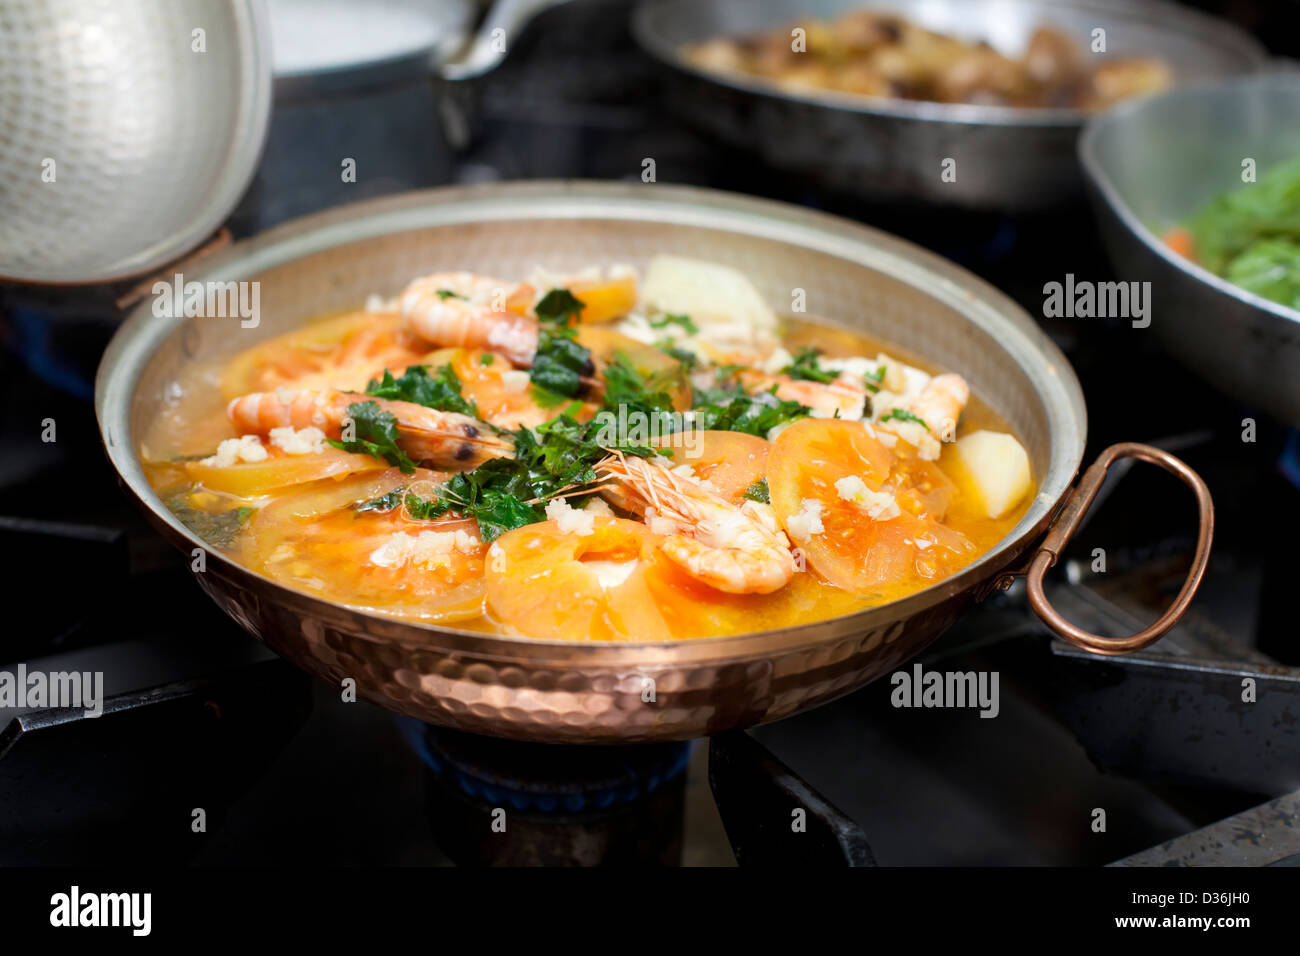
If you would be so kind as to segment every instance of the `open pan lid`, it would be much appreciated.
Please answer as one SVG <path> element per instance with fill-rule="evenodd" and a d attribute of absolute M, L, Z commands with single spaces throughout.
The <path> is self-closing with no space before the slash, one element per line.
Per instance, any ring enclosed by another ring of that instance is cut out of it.
<path fill-rule="evenodd" d="M 0 0 L 0 279 L 43 284 L 105 283 L 143 275 L 191 251 L 219 226 L 236 205 L 255 172 L 268 127 L 272 76 L 268 18 L 263 0 L 118 0 L 112 4 L 87 0 L 58 0 L 37 4 L 16 0 Z"/>

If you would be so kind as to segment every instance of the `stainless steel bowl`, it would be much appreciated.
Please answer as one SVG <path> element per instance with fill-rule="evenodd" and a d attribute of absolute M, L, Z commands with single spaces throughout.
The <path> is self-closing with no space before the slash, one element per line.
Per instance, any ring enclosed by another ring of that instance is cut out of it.
<path fill-rule="evenodd" d="M 1001 211 L 1040 209 L 1073 197 L 1082 189 L 1074 145 L 1087 114 L 1073 109 L 1022 110 L 1005 107 L 945 104 L 784 90 L 760 79 L 703 70 L 685 60 L 683 46 L 721 36 L 748 34 L 803 18 L 830 17 L 849 9 L 872 8 L 893 11 L 933 30 L 990 42 L 1005 53 L 1023 52 L 1035 27 L 1058 26 L 1087 50 L 1094 28 L 1106 30 L 1107 56 L 1156 55 L 1170 64 L 1179 83 L 1206 81 L 1257 69 L 1267 58 L 1258 42 L 1233 26 L 1176 5 L 1148 0 L 843 0 L 748 0 L 643 0 L 634 17 L 634 31 L 641 45 L 670 68 L 670 95 L 675 108 L 696 125 L 777 168 L 791 170 L 844 193 L 877 199 L 914 200 Z M 946 182 L 940 176 L 945 158 L 956 159 L 956 181 Z"/>
<path fill-rule="evenodd" d="M 395 294 L 411 276 L 449 268 L 518 276 L 538 265 L 561 271 L 583 264 L 645 263 L 658 252 L 705 258 L 744 270 L 770 302 L 790 302 L 791 289 L 806 289 L 808 310 L 823 320 L 877 335 L 967 376 L 973 389 L 1005 417 L 1026 443 L 1039 489 L 1025 516 L 993 550 L 955 576 L 899 601 L 848 616 L 784 630 L 672 643 L 615 643 L 511 638 L 382 618 L 289 589 L 214 553 L 197 576 L 204 589 L 240 623 L 278 652 L 331 683 L 353 678 L 361 695 L 396 711 L 471 731 L 542 741 L 600 742 L 690 738 L 786 716 L 853 690 L 919 652 L 981 595 L 1029 569 L 1031 595 L 1060 634 L 1105 654 L 1127 651 L 1157 639 L 1187 606 L 1208 554 L 1212 517 L 1205 487 L 1176 458 L 1141 446 L 1114 446 L 1069 495 L 1084 446 L 1086 413 L 1078 384 L 1064 358 L 1024 311 L 991 287 L 935 255 L 865 227 L 794 207 L 708 191 L 658 185 L 539 182 L 429 191 L 376 200 L 298 220 L 211 257 L 194 280 L 259 281 L 262 315 L 258 328 L 242 329 L 238 320 L 159 317 L 146 302 L 123 325 L 104 356 L 97 381 L 96 408 L 107 453 L 128 488 L 162 532 L 187 553 L 203 544 L 165 506 L 146 481 L 139 457 L 147 426 L 172 402 L 195 400 L 221 407 L 214 387 L 186 393 L 186 375 L 325 312 L 359 306 L 369 293 Z M 1052 617 L 1036 585 L 1090 502 L 1110 461 L 1127 456 L 1145 458 L 1175 472 L 1195 489 L 1201 506 L 1200 554 L 1182 594 L 1158 624 L 1123 642 L 1093 638 Z M 1039 546 L 1059 507 L 1062 520 Z"/>
<path fill-rule="evenodd" d="M 1152 282 L 1152 330 L 1170 353 L 1224 392 L 1260 408 L 1293 425 L 1300 426 L 1300 312 L 1241 289 L 1172 251 L 1159 237 L 1163 231 L 1193 213 L 1216 194 L 1242 187 L 1243 159 L 1255 159 L 1259 173 L 1279 161 L 1300 155 L 1300 73 L 1275 73 L 1240 78 L 1224 83 L 1179 90 L 1123 106 L 1091 122 L 1079 143 L 1079 153 L 1102 234 L 1115 269 L 1124 280 Z"/>

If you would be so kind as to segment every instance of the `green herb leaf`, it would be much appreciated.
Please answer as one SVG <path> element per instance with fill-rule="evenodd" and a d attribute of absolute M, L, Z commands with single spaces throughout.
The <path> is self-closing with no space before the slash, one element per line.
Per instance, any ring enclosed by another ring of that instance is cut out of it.
<path fill-rule="evenodd" d="M 376 498 L 357 504 L 354 509 L 359 513 L 370 512 L 384 513 L 390 512 L 401 506 L 405 487 L 396 489 Z"/>
<path fill-rule="evenodd" d="M 751 484 L 743 493 L 743 497 L 752 501 L 770 504 L 770 494 L 766 477 Z"/>
<path fill-rule="evenodd" d="M 864 373 L 864 384 L 866 389 L 873 394 L 878 393 L 886 372 L 886 366 L 880 364 L 874 372 L 868 372 Z"/>
<path fill-rule="evenodd" d="M 626 354 L 617 351 L 602 371 L 605 386 L 603 409 L 616 412 L 621 408 L 654 418 L 673 411 L 672 399 L 666 388 L 672 380 L 679 374 L 679 370 L 672 370 L 653 377 L 643 374 Z"/>
<path fill-rule="evenodd" d="M 901 408 L 894 408 L 885 413 L 879 420 L 881 422 L 895 420 L 919 424 L 928 431 L 931 431 L 926 422 L 909 410 Z"/>
<path fill-rule="evenodd" d="M 794 362 L 783 369 L 783 373 L 795 379 L 811 381 L 824 384 L 833 382 L 840 373 L 821 368 L 819 361 L 820 352 L 814 348 L 806 347 L 800 349 L 794 358 Z"/>
<path fill-rule="evenodd" d="M 690 316 L 685 314 L 664 313 L 649 319 L 649 323 L 652 328 L 658 329 L 665 328 L 669 325 L 677 325 L 693 336 L 699 334 L 699 329 Z"/>
<path fill-rule="evenodd" d="M 189 503 L 189 489 L 180 489 L 166 494 L 164 501 L 169 510 L 173 512 L 183 524 L 205 542 L 215 548 L 228 549 L 233 546 L 241 530 L 256 509 L 249 507 L 241 507 L 218 511 L 211 511 L 195 508 Z"/>
<path fill-rule="evenodd" d="M 328 440 L 329 445 L 349 452 L 369 454 L 387 461 L 400 468 L 403 473 L 408 474 L 415 472 L 415 463 L 397 446 L 397 421 L 394 415 L 381 409 L 378 403 L 372 401 L 349 404 L 347 412 L 348 418 L 352 421 L 356 438 L 350 441 Z"/>
<path fill-rule="evenodd" d="M 454 298 L 467 301 L 467 297 L 456 293 L 448 289 L 440 289 L 435 292 L 441 300 L 445 300 L 449 298 Z"/>
<path fill-rule="evenodd" d="M 598 441 L 603 425 L 598 419 L 584 424 L 563 413 L 532 430 L 523 428 L 514 433 L 515 457 L 490 460 L 474 470 L 453 475 L 429 501 L 406 494 L 406 508 L 416 518 L 436 518 L 452 511 L 477 521 L 482 539 L 488 542 L 514 528 L 545 520 L 545 501 L 562 493 L 570 497 L 598 481 L 594 466 L 610 452 Z M 649 457 L 657 452 L 649 447 L 622 445 L 617 447 L 622 453 Z"/>
<path fill-rule="evenodd" d="M 585 304 L 568 290 L 568 289 L 551 289 L 536 305 L 534 310 L 539 319 L 544 322 L 564 326 L 568 325 L 579 316 Z"/>
<path fill-rule="evenodd" d="M 431 376 L 428 366 L 411 366 L 396 380 L 389 371 L 385 370 L 381 379 L 369 381 L 365 394 L 386 399 L 406 401 L 439 410 L 459 413 L 475 418 L 481 418 L 480 412 L 474 402 L 463 398 L 461 381 L 449 363 L 438 367 Z"/>
<path fill-rule="evenodd" d="M 408 514 L 419 519 L 434 519 L 452 512 L 476 520 L 482 539 L 488 542 L 514 528 L 545 520 L 545 501 L 561 494 L 578 501 L 598 481 L 595 466 L 613 450 L 647 458 L 667 451 L 618 440 L 609 429 L 611 414 L 638 412 L 656 419 L 662 435 L 670 432 L 677 422 L 668 387 L 681 370 L 674 368 L 651 376 L 641 372 L 629 357 L 617 352 L 602 371 L 606 386 L 600 415 L 583 424 L 574 417 L 582 404 L 555 389 L 581 386 L 577 372 L 587 376 L 595 371 L 590 352 L 571 339 L 544 328 L 533 368 L 533 396 L 550 407 L 564 407 L 555 417 L 534 429 L 520 429 L 513 433 L 514 457 L 494 459 L 472 470 L 455 474 L 426 500 L 407 492 L 402 499 Z M 396 506 L 395 498 L 385 496 L 367 503 L 372 511 Z M 770 395 L 759 404 L 775 400 Z"/>
<path fill-rule="evenodd" d="M 654 345 L 658 350 L 678 361 L 681 365 L 684 372 L 689 373 L 694 369 L 698 361 L 697 357 L 692 351 L 675 346 L 672 339 L 662 339 Z"/>
<path fill-rule="evenodd" d="M 571 338 L 543 329 L 539 335 L 539 343 L 530 373 L 530 379 L 534 385 L 566 398 L 571 398 L 579 394 L 583 387 L 583 377 L 594 375 L 595 368 L 590 351 Z"/>
<path fill-rule="evenodd" d="M 715 366 L 714 371 L 714 381 L 720 384 L 729 382 L 732 379 L 741 371 L 745 369 L 745 366 L 733 363 L 728 363 Z"/>
<path fill-rule="evenodd" d="M 763 437 L 773 428 L 810 415 L 811 409 L 797 402 L 777 399 L 775 385 L 769 390 L 750 395 L 735 387 L 696 389 L 694 399 L 694 426 L 701 429 L 736 431 Z"/>

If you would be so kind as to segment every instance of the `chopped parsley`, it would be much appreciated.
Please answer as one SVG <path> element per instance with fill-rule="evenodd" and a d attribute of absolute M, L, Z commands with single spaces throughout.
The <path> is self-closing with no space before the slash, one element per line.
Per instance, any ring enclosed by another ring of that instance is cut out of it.
<path fill-rule="evenodd" d="M 477 418 L 482 417 L 475 403 L 463 397 L 461 381 L 451 366 L 447 364 L 437 367 L 431 375 L 428 366 L 410 366 L 399 378 L 394 378 L 389 370 L 385 370 L 382 379 L 369 381 L 365 394 L 375 397 L 410 402 L 438 410 L 454 412 Z"/>
<path fill-rule="evenodd" d="M 674 409 L 670 395 L 666 389 L 668 379 L 676 375 L 676 371 L 655 376 L 646 376 L 636 368 L 628 357 L 621 352 L 616 353 L 602 371 L 605 382 L 605 391 L 602 404 L 603 410 L 617 413 L 622 407 L 628 414 L 637 413 L 646 415 L 648 420 L 657 420 L 661 434 Z"/>
<path fill-rule="evenodd" d="M 173 491 L 164 499 L 167 507 L 188 528 L 208 545 L 221 549 L 228 549 L 233 546 L 241 530 L 256 509 L 249 507 L 241 507 L 220 511 L 209 511 L 193 507 L 190 503 L 188 489 Z"/>
<path fill-rule="evenodd" d="M 573 398 L 584 388 L 583 378 L 594 374 L 595 369 L 590 350 L 582 346 L 572 337 L 543 328 L 539 334 L 539 343 L 530 372 L 530 380 L 536 386 L 563 398 Z"/>
<path fill-rule="evenodd" d="M 488 542 L 515 528 L 545 520 L 545 501 L 563 493 L 579 502 L 593 492 L 588 488 L 597 482 L 595 466 L 613 450 L 642 457 L 670 452 L 636 444 L 611 444 L 607 432 L 608 416 L 599 416 L 584 424 L 571 417 L 578 405 L 552 391 L 545 392 L 558 403 L 569 403 L 555 418 L 535 428 L 513 431 L 514 457 L 489 460 L 473 470 L 455 474 L 427 500 L 407 491 L 395 491 L 357 506 L 359 511 L 388 511 L 404 503 L 409 516 L 419 519 L 436 519 L 452 512 L 476 520 L 482 539 Z M 606 389 L 602 410 L 616 414 L 620 408 L 653 416 L 663 415 L 659 423 L 671 422 L 672 402 L 658 377 L 642 375 L 623 354 L 616 354 L 605 369 Z M 534 385 L 534 394 L 544 390 Z"/>
<path fill-rule="evenodd" d="M 744 498 L 752 501 L 770 504 L 770 496 L 768 484 L 766 478 L 755 481 L 742 493 Z"/>
<path fill-rule="evenodd" d="M 735 431 L 765 437 L 771 429 L 809 415 L 812 410 L 798 402 L 778 399 L 775 386 L 766 391 L 748 394 L 738 388 L 720 387 L 694 390 L 694 426 L 701 429 Z"/>
<path fill-rule="evenodd" d="M 476 520 L 481 538 L 488 543 L 512 529 L 545 520 L 545 502 L 563 494 L 579 506 L 597 489 L 596 465 L 612 451 L 643 457 L 671 454 L 667 449 L 655 449 L 623 434 L 610 435 L 610 416 L 644 416 L 649 434 L 665 435 L 682 426 L 682 417 L 673 410 L 672 390 L 682 374 L 676 367 L 660 372 L 644 373 L 627 354 L 616 353 L 601 370 L 605 386 L 600 413 L 586 424 L 576 421 L 576 396 L 595 369 L 590 351 L 578 344 L 569 329 L 543 327 L 531 375 L 534 397 L 559 410 L 551 420 L 533 429 L 522 428 L 510 434 L 514 441 L 514 457 L 493 459 L 472 470 L 455 474 L 426 499 L 401 488 L 357 506 L 358 511 L 388 512 L 402 505 L 413 518 L 431 520 L 452 513 Z M 730 430 L 765 436 L 773 428 L 809 414 L 807 406 L 776 398 L 775 389 L 750 395 L 734 383 L 695 391 L 695 413 L 687 418 L 692 428 Z M 357 424 L 358 441 L 338 446 L 382 456 L 395 451 L 395 423 L 372 402 L 350 406 L 349 414 Z M 760 480 L 745 492 L 754 501 L 769 501 L 766 484 Z M 402 391 L 402 379 L 378 383 L 379 388 Z"/>
<path fill-rule="evenodd" d="M 402 503 L 405 488 L 401 487 L 376 498 L 357 504 L 354 509 L 358 512 L 374 512 L 383 513 L 392 511 L 399 507 Z"/>
<path fill-rule="evenodd" d="M 794 357 L 794 361 L 783 369 L 783 373 L 794 379 L 810 381 L 825 384 L 832 382 L 839 377 L 839 373 L 834 371 L 822 368 L 819 361 L 820 354 L 819 350 L 809 347 L 800 349 Z"/>
<path fill-rule="evenodd" d="M 421 519 L 434 519 L 453 512 L 477 520 L 481 538 L 489 542 L 512 529 L 545 520 L 545 501 L 562 493 L 580 492 L 597 481 L 595 467 L 610 451 L 594 440 L 602 426 L 596 422 L 580 423 L 568 415 L 561 415 L 533 430 L 521 429 L 514 433 L 515 457 L 492 459 L 475 469 L 454 475 L 427 500 L 407 492 L 403 500 L 410 516 Z M 648 457 L 657 452 L 650 447 L 625 445 L 617 449 L 627 454 Z M 361 506 L 366 510 L 384 510 L 389 504 L 388 495 Z"/>
<path fill-rule="evenodd" d="M 356 436 L 353 440 L 345 441 L 329 439 L 328 444 L 349 452 L 369 454 L 375 457 L 381 458 L 398 467 L 406 474 L 414 473 L 415 463 L 397 446 L 397 421 L 394 415 L 381 409 L 377 402 L 355 402 L 348 406 L 347 415 Z M 345 432 L 349 422 L 345 421 Z"/>
<path fill-rule="evenodd" d="M 728 382 L 747 367 L 739 364 L 729 363 L 715 366 L 714 371 L 714 381 L 720 384 Z"/>
<path fill-rule="evenodd" d="M 864 373 L 864 384 L 866 389 L 873 394 L 880 392 L 887 366 L 879 365 L 875 372 L 868 372 Z"/>
<path fill-rule="evenodd" d="M 453 298 L 467 301 L 466 297 L 448 289 L 441 289 L 436 290 L 436 294 L 441 300 L 445 300 L 449 298 Z"/>
<path fill-rule="evenodd" d="M 902 408 L 894 408 L 882 415 L 879 421 L 884 422 L 892 420 L 911 422 L 921 425 L 927 431 L 931 431 L 925 421 L 910 411 Z"/>
<path fill-rule="evenodd" d="M 699 329 L 688 314 L 665 313 L 649 319 L 650 327 L 657 329 L 663 329 L 670 325 L 676 325 L 686 331 L 688 335 L 695 335 L 699 334 Z"/>
<path fill-rule="evenodd" d="M 681 364 L 683 371 L 690 373 L 696 365 L 698 360 L 696 355 L 692 351 L 675 346 L 671 338 L 665 338 L 656 343 L 655 347 L 660 351 L 673 358 Z"/>
<path fill-rule="evenodd" d="M 484 352 L 479 358 L 479 364 L 485 366 L 492 366 L 495 356 L 492 352 Z"/>
<path fill-rule="evenodd" d="M 567 326 L 579 316 L 585 304 L 567 289 L 560 288 L 551 290 L 538 301 L 534 309 L 537 316 L 542 322 L 560 326 Z"/>

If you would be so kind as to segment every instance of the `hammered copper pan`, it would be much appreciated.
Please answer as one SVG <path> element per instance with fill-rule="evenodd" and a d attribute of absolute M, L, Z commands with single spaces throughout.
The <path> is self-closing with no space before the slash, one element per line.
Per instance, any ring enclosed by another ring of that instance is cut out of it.
<path fill-rule="evenodd" d="M 1122 653 L 1157 640 L 1184 610 L 1204 571 L 1212 530 L 1212 509 L 1204 483 L 1172 455 L 1144 446 L 1114 446 L 1070 494 L 1085 445 L 1085 409 L 1078 382 L 1064 358 L 1023 311 L 1000 293 L 939 257 L 865 227 L 803 209 L 703 190 L 658 185 L 541 182 L 420 192 L 364 203 L 293 222 L 203 261 L 198 279 L 260 281 L 261 321 L 255 330 L 223 318 L 158 319 L 146 302 L 126 321 L 106 352 L 97 379 L 96 407 L 107 452 L 129 490 L 164 534 L 185 551 L 202 546 L 147 485 L 138 455 L 147 424 L 168 403 L 190 400 L 184 383 L 200 368 L 325 312 L 359 306 L 372 291 L 392 295 L 414 275 L 450 268 L 519 276 L 538 264 L 560 270 L 590 263 L 628 262 L 641 267 L 656 253 L 669 252 L 727 263 L 747 272 L 777 309 L 803 288 L 810 315 L 878 335 L 945 368 L 959 369 L 1026 442 L 1040 490 L 1023 519 L 995 549 L 958 575 L 903 600 L 845 617 L 785 630 L 662 644 L 562 642 L 499 637 L 378 617 L 292 591 L 213 553 L 197 580 L 221 607 L 274 650 L 330 683 L 353 677 L 361 696 L 400 713 L 469 731 L 537 741 L 606 743 L 691 738 L 777 719 L 838 697 L 897 667 L 929 644 L 974 601 L 1029 569 L 1033 606 L 1062 637 L 1102 653 Z M 1197 555 L 1183 593 L 1162 620 L 1128 641 L 1110 641 L 1071 628 L 1045 601 L 1040 581 L 1086 508 L 1110 461 L 1134 455 L 1176 472 L 1196 493 L 1201 519 Z"/>

